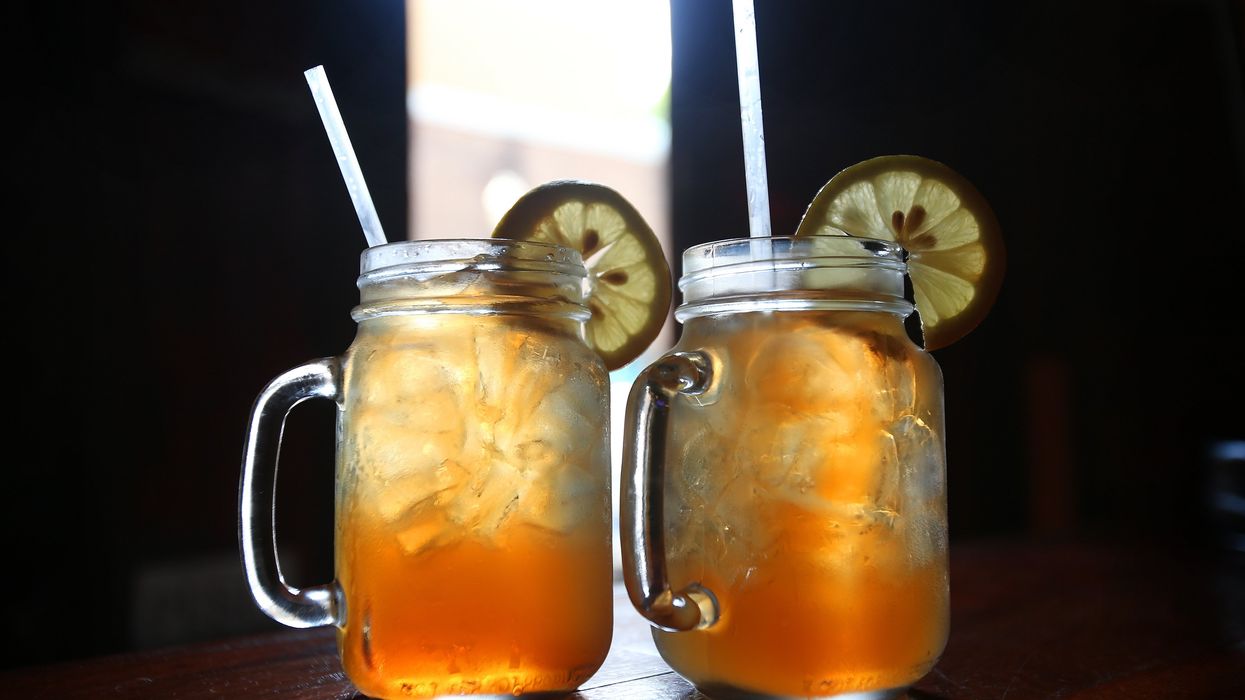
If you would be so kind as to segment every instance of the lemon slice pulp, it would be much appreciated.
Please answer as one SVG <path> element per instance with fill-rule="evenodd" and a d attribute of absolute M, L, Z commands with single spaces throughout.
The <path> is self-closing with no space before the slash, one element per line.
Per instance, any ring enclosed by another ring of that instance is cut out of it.
<path fill-rule="evenodd" d="M 881 156 L 853 165 L 834 176 L 816 195 L 799 225 L 796 235 L 838 234 L 837 228 L 850 234 L 895 241 L 909 252 L 908 268 L 927 349 L 943 348 L 967 334 L 984 318 L 997 296 L 1005 267 L 1005 254 L 998 221 L 986 200 L 971 183 L 944 164 L 914 155 Z"/>
<path fill-rule="evenodd" d="M 492 237 L 552 243 L 579 250 L 587 268 L 590 286 L 587 304 L 593 315 L 586 325 L 587 341 L 603 359 L 609 370 L 618 369 L 638 357 L 658 335 L 668 315 L 671 298 L 670 270 L 660 244 L 652 230 L 631 204 L 614 190 L 599 184 L 580 181 L 555 181 L 539 186 L 521 197 L 496 226 Z"/>

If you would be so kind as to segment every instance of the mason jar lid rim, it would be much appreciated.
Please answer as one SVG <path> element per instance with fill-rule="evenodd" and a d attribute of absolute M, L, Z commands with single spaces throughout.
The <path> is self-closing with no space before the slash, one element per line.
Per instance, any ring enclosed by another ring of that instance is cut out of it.
<path fill-rule="evenodd" d="M 531 262 L 533 270 L 547 270 L 583 277 L 587 275 L 580 253 L 573 249 L 551 243 L 496 238 L 478 239 L 461 238 L 457 239 L 424 239 L 393 242 L 365 249 L 360 255 L 360 275 L 368 276 L 393 267 L 415 272 L 426 266 L 431 270 L 446 269 L 455 265 L 466 267 L 481 265 L 496 266 L 500 261 L 508 269 L 521 269 Z"/>
<path fill-rule="evenodd" d="M 794 236 L 780 236 L 725 239 L 696 245 L 688 248 L 683 255 L 684 277 L 693 276 L 706 270 L 736 265 L 798 259 L 803 260 L 819 259 L 848 261 L 856 260 L 904 262 L 906 251 L 896 241 L 850 235 L 843 231 L 842 235 Z M 812 250 L 815 246 L 829 247 L 830 249 Z"/>
<path fill-rule="evenodd" d="M 783 271 L 808 272 L 829 268 L 841 269 L 856 268 L 882 269 L 902 273 L 907 272 L 906 264 L 900 260 L 885 258 L 867 258 L 863 256 L 820 256 L 797 258 L 775 258 L 736 262 L 703 268 L 695 271 L 686 273 L 680 277 L 678 285 L 681 290 L 685 290 L 690 286 L 711 278 L 735 276 L 749 274 L 760 274 L 772 271 Z"/>

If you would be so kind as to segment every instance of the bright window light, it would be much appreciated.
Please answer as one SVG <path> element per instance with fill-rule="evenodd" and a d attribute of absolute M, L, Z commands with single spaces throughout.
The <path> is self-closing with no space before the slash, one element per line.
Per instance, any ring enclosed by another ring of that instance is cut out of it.
<path fill-rule="evenodd" d="M 670 17 L 668 0 L 407 0 L 408 107 L 411 129 L 410 178 L 412 207 L 410 229 L 414 238 L 487 237 L 498 220 L 523 193 L 542 182 L 571 178 L 597 181 L 616 189 L 634 204 L 669 250 L 667 174 L 669 151 Z M 635 372 L 672 344 L 670 328 L 642 358 L 612 376 L 611 391 L 615 494 L 622 441 L 622 408 Z"/>
<path fill-rule="evenodd" d="M 515 182 L 531 185 L 558 178 L 592 179 L 616 188 L 631 200 L 662 236 L 667 216 L 664 181 L 669 149 L 668 99 L 671 54 L 668 0 L 603 1 L 599 0 L 408 0 L 408 111 L 411 121 L 412 230 L 415 237 L 484 236 L 513 200 L 505 201 Z"/>
<path fill-rule="evenodd" d="M 664 158 L 665 115 L 660 113 L 670 81 L 669 5 L 663 0 L 636 0 L 624 3 L 599 0 L 535 0 L 524 2 L 501 0 L 413 0 L 409 17 L 411 30 L 409 110 L 413 118 L 507 137 L 568 144 L 587 151 L 616 151 L 619 137 L 635 140 L 642 150 L 631 157 Z"/>

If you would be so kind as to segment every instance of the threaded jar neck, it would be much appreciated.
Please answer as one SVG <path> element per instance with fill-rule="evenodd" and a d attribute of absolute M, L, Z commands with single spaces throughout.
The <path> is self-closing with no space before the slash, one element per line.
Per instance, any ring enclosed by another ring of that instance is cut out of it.
<path fill-rule="evenodd" d="M 551 316 L 585 322 L 591 315 L 585 304 L 587 274 L 578 251 L 552 244 L 498 239 L 447 239 L 399 242 L 369 248 L 361 255 L 361 274 L 357 282 L 362 302 L 351 313 L 357 322 L 380 316 L 416 313 L 448 313 L 482 315 L 509 314 Z"/>
<path fill-rule="evenodd" d="M 678 283 L 684 300 L 675 313 L 676 319 L 681 322 L 700 316 L 753 311 L 826 310 L 880 311 L 907 317 L 914 308 L 905 296 L 906 252 L 895 242 L 843 235 L 839 236 L 778 237 L 733 239 L 699 245 L 688 249 L 683 256 L 684 274 Z"/>

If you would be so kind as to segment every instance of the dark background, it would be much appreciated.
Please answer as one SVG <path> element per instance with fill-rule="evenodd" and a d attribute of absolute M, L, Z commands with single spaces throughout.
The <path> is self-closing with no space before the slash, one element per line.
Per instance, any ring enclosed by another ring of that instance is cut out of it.
<path fill-rule="evenodd" d="M 9 397 L 5 532 L 9 535 L 7 666 L 19 666 L 269 628 L 246 597 L 236 553 L 236 490 L 244 422 L 254 395 L 270 377 L 299 362 L 344 351 L 355 330 L 349 316 L 362 237 L 301 73 L 311 65 L 325 64 L 391 240 L 403 237 L 407 207 L 402 3 L 222 3 L 182 6 L 139 0 L 74 7 L 28 2 L 14 10 L 8 45 L 9 191 L 5 270 Z M 959 3 L 758 1 L 757 16 L 775 231 L 792 231 L 810 197 L 836 170 L 876 154 L 916 153 L 944 161 L 973 181 L 994 205 L 1007 239 L 1009 272 L 995 310 L 972 336 L 935 354 L 946 375 L 951 530 L 955 541 L 987 537 L 1092 538 L 1206 548 L 1213 542 L 1204 496 L 1208 447 L 1216 440 L 1244 437 L 1240 249 L 1245 240 L 1245 102 L 1242 89 L 1242 3 L 1201 1 Z M 675 0 L 672 181 L 675 248 L 746 233 L 729 2 Z M 309 405 L 290 418 L 277 527 L 294 585 L 331 577 L 332 408 Z"/>

